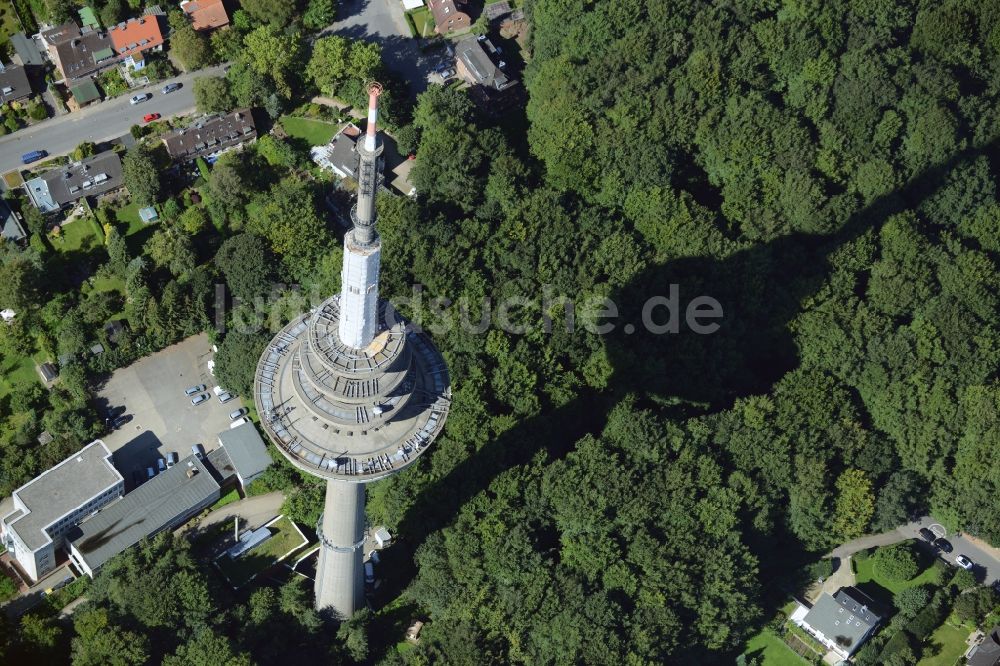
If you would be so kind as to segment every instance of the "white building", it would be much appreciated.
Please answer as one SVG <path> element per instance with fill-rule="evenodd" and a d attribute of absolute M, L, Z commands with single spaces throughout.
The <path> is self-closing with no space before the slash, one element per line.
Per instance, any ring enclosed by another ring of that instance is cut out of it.
<path fill-rule="evenodd" d="M 102 441 L 96 440 L 75 454 L 11 493 L 15 509 L 0 520 L 0 536 L 16 561 L 31 580 L 36 581 L 56 568 L 56 550 L 64 546 L 66 533 L 82 520 L 124 494 L 124 479 L 112 464 L 112 453 Z"/>

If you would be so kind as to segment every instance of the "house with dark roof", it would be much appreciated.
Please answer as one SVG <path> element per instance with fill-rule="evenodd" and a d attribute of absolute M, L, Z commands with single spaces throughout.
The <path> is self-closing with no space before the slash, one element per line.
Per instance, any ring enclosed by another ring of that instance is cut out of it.
<path fill-rule="evenodd" d="M 323 168 L 331 170 L 341 178 L 356 178 L 359 158 L 356 149 L 356 143 L 361 134 L 360 129 L 354 123 L 349 123 L 338 131 L 328 144 L 311 148 L 311 154 L 314 162 Z"/>
<path fill-rule="evenodd" d="M 980 643 L 972 647 L 966 654 L 966 662 L 967 666 L 996 666 L 1000 665 L 1000 625 L 996 625 L 985 635 Z"/>
<path fill-rule="evenodd" d="M 794 622 L 828 648 L 846 659 L 859 649 L 875 632 L 882 619 L 881 615 L 875 610 L 875 602 L 869 597 L 855 587 L 843 587 L 833 595 L 823 594 L 803 616 L 797 612 L 792 617 Z"/>
<path fill-rule="evenodd" d="M 117 60 L 112 41 L 105 32 L 80 28 L 75 22 L 71 21 L 42 32 L 41 38 L 46 47 L 51 59 L 65 80 L 70 81 L 88 77 L 114 64 Z"/>
<path fill-rule="evenodd" d="M 208 31 L 228 26 L 231 22 L 222 0 L 183 0 L 180 4 L 180 8 L 190 20 L 195 31 Z"/>
<path fill-rule="evenodd" d="M 253 142 L 257 137 L 257 131 L 251 110 L 244 108 L 225 114 L 215 115 L 200 119 L 190 126 L 176 130 L 164 135 L 163 142 L 169 155 L 173 160 L 185 162 L 201 157 L 212 159 L 247 142 Z"/>
<path fill-rule="evenodd" d="M 29 78 L 25 67 L 18 65 L 9 65 L 5 66 L 0 62 L 0 104 L 23 100 L 28 98 L 32 95 L 32 91 Z"/>
<path fill-rule="evenodd" d="M 15 50 L 16 55 L 20 60 L 20 64 L 27 67 L 34 66 L 40 67 L 45 64 L 43 57 L 34 39 L 28 37 L 22 32 L 11 35 L 10 41 Z"/>
<path fill-rule="evenodd" d="M 123 186 L 123 174 L 121 161 L 116 152 L 106 151 L 85 160 L 50 170 L 25 182 L 24 187 L 32 202 L 42 213 L 54 212 L 86 196 L 95 196 L 115 190 Z"/>
<path fill-rule="evenodd" d="M 434 19 L 437 33 L 442 35 L 459 30 L 471 28 L 471 18 L 465 10 L 465 5 L 455 0 L 428 0 L 428 5 Z"/>
<path fill-rule="evenodd" d="M 484 36 L 468 36 L 458 42 L 455 48 L 456 68 L 458 76 L 470 84 L 470 95 L 481 107 L 492 112 L 501 110 L 516 102 L 520 96 L 521 88 L 517 79 L 507 73 L 507 63 L 504 61 L 502 51 Z"/>
<path fill-rule="evenodd" d="M 512 8 L 509 2 L 508 3 L 506 0 L 489 4 L 484 7 L 484 16 L 490 21 L 494 21 L 503 17 L 512 12 Z"/>
<path fill-rule="evenodd" d="M 18 216 L 7 202 L 0 200 L 0 235 L 4 240 L 16 243 L 22 243 L 27 237 L 25 230 L 18 217 Z"/>
<path fill-rule="evenodd" d="M 139 18 L 131 18 L 110 28 L 108 32 L 115 52 L 122 60 L 124 64 L 132 69 L 142 69 L 145 65 L 145 53 L 162 50 L 164 42 L 157 15 L 146 15 Z"/>

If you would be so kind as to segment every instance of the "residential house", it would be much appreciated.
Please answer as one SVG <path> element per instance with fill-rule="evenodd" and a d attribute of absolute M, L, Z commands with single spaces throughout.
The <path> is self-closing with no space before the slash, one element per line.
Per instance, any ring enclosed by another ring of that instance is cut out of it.
<path fill-rule="evenodd" d="M 28 75 L 25 67 L 18 65 L 9 65 L 5 66 L 0 62 L 0 104 L 24 100 L 28 98 L 32 95 L 32 91 Z"/>
<path fill-rule="evenodd" d="M 195 31 L 208 31 L 229 26 L 230 20 L 222 0 L 183 0 L 180 4 L 181 10 L 187 15 Z"/>
<path fill-rule="evenodd" d="M 7 241 L 21 244 L 27 237 L 26 232 L 17 215 L 6 201 L 0 200 L 0 237 Z"/>
<path fill-rule="evenodd" d="M 456 68 L 458 75 L 470 85 L 470 95 L 481 107 L 490 112 L 498 112 L 516 102 L 521 96 L 522 90 L 517 79 L 506 72 L 507 65 L 500 50 L 485 36 L 468 36 L 458 42 L 455 48 Z"/>
<path fill-rule="evenodd" d="M 809 611 L 802 614 L 803 606 L 792 615 L 792 620 L 826 647 L 846 659 L 859 649 L 875 632 L 882 619 L 879 613 L 872 609 L 876 602 L 855 587 L 844 587 L 837 591 L 833 596 L 823 593 Z"/>
<path fill-rule="evenodd" d="M 105 32 L 86 29 L 82 30 L 75 22 L 71 21 L 42 32 L 41 37 L 49 55 L 64 80 L 71 81 L 88 77 L 117 62 L 112 40 Z"/>
<path fill-rule="evenodd" d="M 142 69 L 145 65 L 145 53 L 162 50 L 164 42 L 157 15 L 147 15 L 139 18 L 131 18 L 110 28 L 109 33 L 115 53 L 120 57 L 126 67 L 133 70 Z"/>
<path fill-rule="evenodd" d="M 341 178 L 356 178 L 359 160 L 356 150 L 356 143 L 361 134 L 361 130 L 352 123 L 347 123 L 325 146 L 317 146 L 311 149 L 312 160 L 323 168 L 331 170 Z"/>
<path fill-rule="evenodd" d="M 463 11 L 465 7 L 464 3 L 459 4 L 456 0 L 427 0 L 436 25 L 436 32 L 443 35 L 458 30 L 466 29 L 471 27 L 471 18 L 467 12 Z"/>
<path fill-rule="evenodd" d="M 25 182 L 24 186 L 33 204 L 44 213 L 54 212 L 86 196 L 95 196 L 115 190 L 123 185 L 123 174 L 121 161 L 116 152 L 106 151 L 85 160 L 50 170 Z"/>
<path fill-rule="evenodd" d="M 43 57 L 34 39 L 28 37 L 22 32 L 11 35 L 10 41 L 15 50 L 16 55 L 19 60 L 21 65 L 28 67 L 42 67 L 45 63 Z"/>
<path fill-rule="evenodd" d="M 257 131 L 252 113 L 249 109 L 239 109 L 228 114 L 211 116 L 199 120 L 193 125 L 170 132 L 162 138 L 170 158 L 176 161 L 186 162 L 201 157 L 211 160 L 223 153 L 244 143 L 254 141 L 257 137 Z"/>
<path fill-rule="evenodd" d="M 967 666 L 996 666 L 1000 665 L 1000 625 L 996 625 L 985 635 L 980 643 L 972 647 L 966 654 L 966 662 Z"/>
<path fill-rule="evenodd" d="M 65 544 L 66 536 L 80 521 L 122 496 L 124 492 L 124 480 L 112 463 L 112 453 L 102 441 L 96 440 L 78 452 L 19 488 L 12 493 L 13 510 L 0 520 L 0 536 L 20 568 L 34 582 L 56 568 L 56 551 Z"/>

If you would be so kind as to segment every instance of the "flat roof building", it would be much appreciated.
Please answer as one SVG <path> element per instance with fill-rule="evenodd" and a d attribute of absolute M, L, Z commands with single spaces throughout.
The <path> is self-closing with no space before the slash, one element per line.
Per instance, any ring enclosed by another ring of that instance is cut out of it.
<path fill-rule="evenodd" d="M 56 212 L 66 205 L 86 196 L 94 196 L 117 189 L 123 185 L 122 161 L 114 151 L 105 151 L 88 159 L 50 170 L 37 177 L 26 181 L 24 186 L 33 204 L 44 213 Z"/>
<path fill-rule="evenodd" d="M 15 65 L 9 65 L 5 66 L 0 62 L 0 104 L 5 104 L 10 102 L 24 100 L 31 96 L 32 92 L 28 75 L 26 70 L 23 66 Z"/>
<path fill-rule="evenodd" d="M 96 440 L 78 452 L 11 493 L 15 509 L 0 520 L 0 534 L 14 558 L 31 580 L 36 581 L 56 567 L 55 551 L 64 545 L 67 533 L 85 518 L 111 502 L 121 497 L 124 491 L 124 479 L 112 463 L 112 453 L 102 441 Z"/>
<path fill-rule="evenodd" d="M 226 452 L 241 486 L 245 487 L 264 472 L 270 465 L 272 461 L 265 444 L 256 427 L 251 421 L 234 428 L 221 432 L 218 437 L 220 445 Z"/>
<path fill-rule="evenodd" d="M 210 116 L 200 120 L 188 127 L 176 130 L 165 135 L 163 139 L 166 149 L 171 158 L 176 161 L 191 161 L 198 157 L 213 158 L 243 143 L 257 139 L 257 131 L 250 109 L 243 108 L 224 115 Z"/>
<path fill-rule="evenodd" d="M 175 528 L 219 499 L 220 486 L 203 462 L 194 455 L 190 455 L 129 493 L 119 501 L 109 505 L 66 535 L 71 560 L 81 571 L 91 576 L 110 559 L 145 538 L 151 537 L 162 531 Z"/>

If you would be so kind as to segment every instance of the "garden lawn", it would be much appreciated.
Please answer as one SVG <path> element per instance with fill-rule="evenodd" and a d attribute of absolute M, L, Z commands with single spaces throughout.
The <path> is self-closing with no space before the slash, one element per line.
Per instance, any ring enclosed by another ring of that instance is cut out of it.
<path fill-rule="evenodd" d="M 4 356 L 0 368 L 0 397 L 8 395 L 14 384 L 41 381 L 35 369 L 34 359 L 27 356 L 18 356 L 14 357 Z"/>
<path fill-rule="evenodd" d="M 767 629 L 748 641 L 744 655 L 762 657 L 762 663 L 766 666 L 801 666 L 808 663 L 794 652 L 776 635 Z"/>
<path fill-rule="evenodd" d="M 956 626 L 949 622 L 945 622 L 933 632 L 923 647 L 924 657 L 918 662 L 918 666 L 952 666 L 956 664 L 967 648 L 966 640 L 972 631 L 968 628 Z"/>
<path fill-rule="evenodd" d="M 234 489 L 220 498 L 210 509 L 212 511 L 239 500 L 240 498 L 238 491 Z"/>
<path fill-rule="evenodd" d="M 303 140 L 314 146 L 324 145 L 329 142 L 339 129 L 339 125 L 323 121 L 288 116 L 280 118 L 280 124 L 289 136 Z"/>
<path fill-rule="evenodd" d="M 61 252 L 72 252 L 81 250 L 86 251 L 101 244 L 102 240 L 98 238 L 92 223 L 85 218 L 81 218 L 62 226 L 58 237 L 50 234 L 49 239 L 54 249 Z"/>
<path fill-rule="evenodd" d="M 9 45 L 9 39 L 12 34 L 22 31 L 16 16 L 10 0 L 0 0 L 0 53 L 6 53 Z"/>
<path fill-rule="evenodd" d="M 308 540 L 302 537 L 288 517 L 282 517 L 267 527 L 273 532 L 270 538 L 235 560 L 231 560 L 226 554 L 215 561 L 233 587 L 239 587 L 250 581 L 253 577 L 274 565 L 278 559 L 291 551 L 300 549 L 308 544 Z"/>
<path fill-rule="evenodd" d="M 933 563 L 915 577 L 907 581 L 896 581 L 880 575 L 875 570 L 875 563 L 873 557 L 859 558 L 854 557 L 852 561 L 855 568 L 857 585 L 872 582 L 886 589 L 894 595 L 905 589 L 921 585 L 936 585 L 936 575 Z"/>

